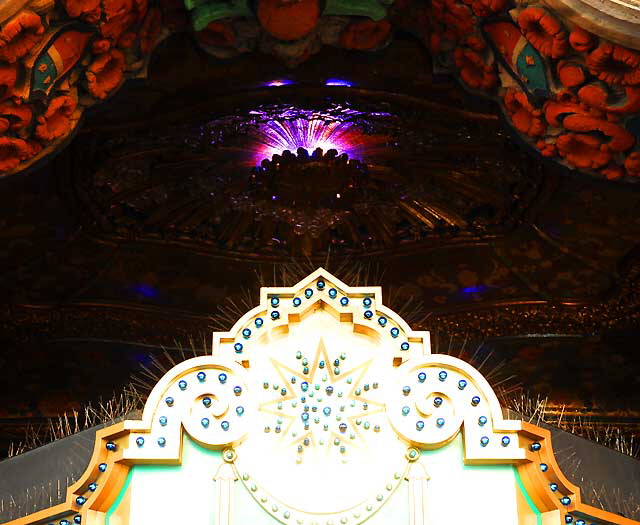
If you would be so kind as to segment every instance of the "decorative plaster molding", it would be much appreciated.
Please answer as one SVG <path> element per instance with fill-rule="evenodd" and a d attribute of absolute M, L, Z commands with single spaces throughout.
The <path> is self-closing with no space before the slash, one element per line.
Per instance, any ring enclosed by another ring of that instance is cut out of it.
<path fill-rule="evenodd" d="M 489 384 L 476 369 L 454 357 L 430 354 L 428 332 L 413 332 L 398 315 L 380 303 L 380 287 L 350 288 L 321 268 L 292 288 L 263 288 L 259 305 L 241 318 L 229 332 L 214 334 L 214 355 L 191 359 L 177 365 L 160 380 L 148 399 L 141 421 L 127 421 L 98 431 L 92 459 L 83 477 L 67 491 L 67 502 L 8 523 L 12 525 L 41 524 L 46 522 L 100 524 L 121 498 L 130 469 L 139 464 L 182 464 L 182 428 L 203 447 L 221 451 L 213 476 L 216 486 L 214 506 L 220 523 L 232 523 L 235 483 L 242 483 L 264 511 L 282 523 L 362 523 L 380 509 L 406 479 L 411 489 L 409 500 L 411 524 L 427 524 L 426 486 L 429 481 L 429 462 L 420 450 L 441 448 L 461 432 L 465 443 L 463 457 L 465 464 L 513 464 L 529 504 L 545 525 L 582 524 L 638 525 L 632 520 L 582 504 L 579 489 L 565 478 L 555 461 L 549 432 L 528 423 L 503 419 L 501 408 Z M 320 472 L 327 468 L 341 473 L 326 484 Z M 262 425 L 275 417 L 280 418 L 273 430 Z"/>

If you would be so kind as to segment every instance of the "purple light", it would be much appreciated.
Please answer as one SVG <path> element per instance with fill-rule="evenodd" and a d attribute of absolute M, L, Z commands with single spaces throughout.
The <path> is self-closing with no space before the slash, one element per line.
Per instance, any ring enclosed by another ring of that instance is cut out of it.
<path fill-rule="evenodd" d="M 483 285 L 478 285 L 480 286 L 476 286 L 466 287 L 462 289 L 463 293 L 482 293 L 488 290 L 488 287 Z"/>
<path fill-rule="evenodd" d="M 132 290 L 138 294 L 148 298 L 154 298 L 158 296 L 158 291 L 153 287 L 149 285 L 145 284 L 138 284 L 131 287 Z"/>
<path fill-rule="evenodd" d="M 327 108 L 313 110 L 292 105 L 278 105 L 262 106 L 248 111 L 250 127 L 245 127 L 248 140 L 243 146 L 244 151 L 248 154 L 246 158 L 247 165 L 260 166 L 261 162 L 287 150 L 295 154 L 299 148 L 304 148 L 311 155 L 316 148 L 320 148 L 325 152 L 333 148 L 340 154 L 346 153 L 352 159 L 363 161 L 367 158 L 388 150 L 389 136 L 373 132 L 375 123 L 388 119 L 392 115 L 384 112 L 364 112 L 352 109 L 346 104 L 335 103 Z"/>
<path fill-rule="evenodd" d="M 354 85 L 353 84 L 347 80 L 331 78 L 326 80 L 325 85 L 326 86 L 334 86 L 351 87 Z"/>
<path fill-rule="evenodd" d="M 336 121 L 330 122 L 318 119 L 307 120 L 301 119 L 294 120 L 270 121 L 261 126 L 259 132 L 259 146 L 254 163 L 259 164 L 265 158 L 269 159 L 275 154 L 281 154 L 285 149 L 295 153 L 298 148 L 304 148 L 311 154 L 316 148 L 320 148 L 325 152 L 331 149 L 335 149 L 340 153 L 346 153 L 354 159 L 354 145 L 352 141 L 355 132 L 353 123 Z"/>
<path fill-rule="evenodd" d="M 268 87 L 279 87 L 291 85 L 295 84 L 296 83 L 292 81 L 287 79 L 277 79 L 266 83 L 265 85 Z"/>

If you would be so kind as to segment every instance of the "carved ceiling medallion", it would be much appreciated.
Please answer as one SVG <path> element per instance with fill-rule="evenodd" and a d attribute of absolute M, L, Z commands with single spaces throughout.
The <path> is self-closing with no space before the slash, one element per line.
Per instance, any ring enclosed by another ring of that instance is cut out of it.
<path fill-rule="evenodd" d="M 348 102 L 338 99 L 310 101 L 300 105 L 266 104 L 236 110 L 233 116 L 214 116 L 206 120 L 108 139 L 87 138 L 73 184 L 80 190 L 85 206 L 100 224 L 104 235 L 197 244 L 200 249 L 255 256 L 304 255 L 334 252 L 349 254 L 390 250 L 445 238 L 454 241 L 501 234 L 516 226 L 537 195 L 540 183 L 539 170 L 530 166 L 525 157 L 504 143 L 508 140 L 495 128 L 495 136 L 486 137 L 487 123 L 445 113 L 444 108 L 393 105 L 383 101 L 353 100 Z M 487 147 L 475 141 L 491 142 Z"/>

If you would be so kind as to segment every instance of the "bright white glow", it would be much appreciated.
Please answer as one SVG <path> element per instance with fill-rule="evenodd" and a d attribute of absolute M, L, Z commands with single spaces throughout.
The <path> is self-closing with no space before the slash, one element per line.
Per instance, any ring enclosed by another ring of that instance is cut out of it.
<path fill-rule="evenodd" d="M 363 335 L 354 333 L 351 324 L 340 323 L 327 313 L 319 312 L 291 326 L 286 338 L 271 341 L 254 354 L 252 366 L 261 371 L 252 390 L 260 394 L 259 425 L 239 450 L 237 463 L 240 470 L 250 472 L 253 479 L 276 499 L 289 506 L 310 513 L 326 514 L 346 511 L 381 493 L 390 494 L 386 486 L 391 482 L 395 487 L 400 481 L 393 474 L 404 472 L 406 445 L 399 440 L 388 421 L 384 408 L 384 394 L 388 373 L 388 364 L 384 359 L 390 351 Z M 339 375 L 334 374 L 334 362 L 343 352 L 346 359 L 340 360 Z M 309 377 L 302 374 L 302 361 L 308 359 Z M 283 387 L 295 395 L 286 399 L 280 394 Z M 303 414 L 308 414 L 308 430 L 304 426 Z M 309 389 L 304 392 L 302 382 L 307 382 Z M 298 350 L 303 354 L 301 360 L 296 357 Z M 333 394 L 327 394 L 327 387 L 333 388 Z M 319 367 L 320 360 L 325 362 L 324 368 Z M 281 427 L 280 433 L 275 432 L 276 425 Z"/>

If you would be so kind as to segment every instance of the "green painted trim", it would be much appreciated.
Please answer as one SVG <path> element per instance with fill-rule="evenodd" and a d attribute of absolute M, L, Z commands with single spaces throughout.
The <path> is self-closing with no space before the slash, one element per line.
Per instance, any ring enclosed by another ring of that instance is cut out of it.
<path fill-rule="evenodd" d="M 111 506 L 107 512 L 105 518 L 105 525 L 110 525 L 110 519 L 113 512 L 117 509 L 125 495 L 131 482 L 134 468 L 133 466 L 129 471 L 127 477 L 123 486 L 117 498 Z"/>
<path fill-rule="evenodd" d="M 517 468 L 512 467 L 514 472 L 517 485 L 521 493 L 524 497 L 531 510 L 533 511 L 536 517 L 536 525 L 542 525 L 542 515 L 539 511 L 530 497 L 518 472 Z"/>

